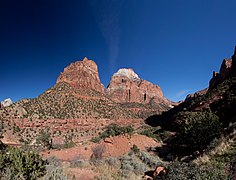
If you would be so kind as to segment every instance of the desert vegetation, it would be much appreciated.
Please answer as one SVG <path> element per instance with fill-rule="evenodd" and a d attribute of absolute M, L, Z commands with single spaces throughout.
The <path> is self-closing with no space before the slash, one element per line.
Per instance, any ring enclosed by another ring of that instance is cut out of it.
<path fill-rule="evenodd" d="M 114 119 L 115 117 L 138 118 L 138 116 L 127 109 L 123 108 L 119 104 L 115 103 L 107 97 L 103 97 L 103 95 L 97 91 L 91 90 L 76 89 L 72 87 L 68 84 L 64 82 L 57 84 L 42 94 L 37 98 L 32 99 L 27 101 L 20 101 L 13 105 L 7 109 L 2 109 L 1 115 L 6 118 L 13 117 L 21 118 L 42 119 L 46 120 L 47 119 L 57 118 L 59 119 L 80 118 L 84 118 L 88 117 L 93 118 L 103 118 Z"/>
<path fill-rule="evenodd" d="M 91 139 L 91 141 L 96 143 L 103 139 L 104 139 L 111 136 L 115 136 L 127 134 L 127 135 L 131 135 L 134 130 L 131 125 L 127 126 L 122 126 L 124 127 L 119 126 L 116 124 L 112 124 L 108 126 L 107 126 L 105 130 L 106 131 L 104 131 L 98 136 Z"/>
<path fill-rule="evenodd" d="M 156 133 L 158 127 L 174 132 L 172 136 L 164 140 L 164 144 L 161 148 L 152 149 L 161 159 L 165 161 L 168 172 L 164 179 L 235 179 L 235 169 L 234 169 L 236 152 L 235 149 L 235 122 L 235 101 L 236 87 L 235 89 L 234 80 L 230 78 L 218 85 L 216 88 L 208 90 L 206 94 L 201 95 L 194 98 L 190 101 L 186 101 L 167 112 L 165 112 L 161 115 L 150 117 L 146 122 L 154 127 L 152 131 L 143 131 L 142 133 L 147 135 L 150 137 L 156 137 Z"/>
<path fill-rule="evenodd" d="M 7 147 L 3 149 L 2 149 L 0 153 L 0 166 L 1 178 L 6 179 L 37 179 L 45 175 L 46 173 L 46 167 L 47 161 L 43 160 L 38 154 L 32 151 L 23 151 L 18 148 L 13 148 Z"/>

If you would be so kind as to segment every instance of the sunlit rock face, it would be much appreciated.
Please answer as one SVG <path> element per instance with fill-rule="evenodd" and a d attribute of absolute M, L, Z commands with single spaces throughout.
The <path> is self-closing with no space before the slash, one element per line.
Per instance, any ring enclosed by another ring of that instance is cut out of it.
<path fill-rule="evenodd" d="M 166 100 L 163 95 L 162 91 L 160 87 L 147 81 L 142 79 L 131 69 L 122 68 L 117 71 L 112 77 L 109 85 L 107 89 L 107 94 L 115 101 L 121 103 L 133 102 L 146 104 L 151 102 L 149 101 L 154 101 L 158 103 Z"/>
<path fill-rule="evenodd" d="M 100 92 L 104 93 L 104 86 L 101 84 L 98 72 L 98 68 L 95 62 L 86 58 L 85 57 L 82 61 L 78 61 L 69 65 L 69 66 L 64 69 L 64 72 L 61 73 L 57 80 L 57 83 L 64 82 L 65 82 L 76 88 L 91 89 Z"/>
<path fill-rule="evenodd" d="M 9 98 L 6 99 L 2 101 L 1 102 L 1 108 L 11 106 L 9 105 L 13 104 L 12 100 Z"/>

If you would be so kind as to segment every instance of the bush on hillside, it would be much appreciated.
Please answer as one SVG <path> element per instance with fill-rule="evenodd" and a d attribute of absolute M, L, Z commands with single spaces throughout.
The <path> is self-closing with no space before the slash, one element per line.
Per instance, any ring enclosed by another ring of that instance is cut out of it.
<path fill-rule="evenodd" d="M 179 114 L 177 118 L 179 123 L 180 123 L 180 127 L 179 131 L 176 136 L 172 141 L 175 148 L 179 148 L 181 152 L 183 150 L 191 152 L 197 150 L 201 151 L 215 138 L 219 136 L 223 129 L 218 117 L 219 116 L 217 116 L 211 112 L 183 112 Z"/>
<path fill-rule="evenodd" d="M 31 151 L 24 152 L 21 150 L 17 148 L 10 148 L 5 151 L 1 151 L 0 154 L 0 178 L 7 179 L 27 179 L 32 180 L 37 179 L 45 175 L 46 171 L 46 166 L 47 162 L 42 159 L 39 155 Z"/>
<path fill-rule="evenodd" d="M 103 154 L 105 151 L 105 146 L 103 145 L 99 145 L 92 148 L 93 155 L 92 153 L 92 160 L 94 158 L 96 160 L 101 160 L 103 156 Z"/>
<path fill-rule="evenodd" d="M 130 135 L 134 130 L 130 125 L 128 126 L 122 126 L 124 127 L 119 126 L 116 124 L 112 124 L 108 126 L 107 126 L 106 130 L 102 133 L 100 137 L 103 139 L 110 136 L 115 136 L 123 134 L 128 134 Z"/>
<path fill-rule="evenodd" d="M 181 162 L 176 161 L 169 164 L 167 168 L 168 172 L 163 179 L 170 180 L 174 179 L 177 180 L 186 180 L 193 179 L 191 180 L 206 179 L 213 179 L 211 180 L 217 179 L 219 180 L 228 179 L 228 177 L 223 168 L 224 167 L 218 166 L 210 166 L 212 165 L 206 166 L 199 166 L 191 163 L 187 163 Z M 158 179 L 158 177 L 154 178 L 154 179 Z"/>
<path fill-rule="evenodd" d="M 136 154 L 140 152 L 140 150 L 136 144 L 133 144 L 132 148 L 130 149 Z"/>
<path fill-rule="evenodd" d="M 236 156 L 234 156 L 231 161 L 230 164 L 230 173 L 231 179 L 236 179 Z"/>
<path fill-rule="evenodd" d="M 104 139 L 111 136 L 116 136 L 120 135 L 125 134 L 131 135 L 134 130 L 131 125 L 127 126 L 122 126 L 124 127 L 119 126 L 116 124 L 112 124 L 108 126 L 107 126 L 105 131 L 100 134 L 99 137 L 95 137 L 91 139 L 92 142 L 97 143 L 102 139 Z"/>
<path fill-rule="evenodd" d="M 47 149 L 51 149 L 52 147 L 52 140 L 50 134 L 42 129 L 41 129 L 36 140 L 36 143 L 41 145 L 47 148 Z"/>
<path fill-rule="evenodd" d="M 55 157 L 50 157 L 46 160 L 48 160 L 48 164 L 46 166 L 46 173 L 44 177 L 43 176 L 43 180 L 68 180 L 67 176 L 63 173 L 62 165 L 61 164 L 60 160 Z"/>

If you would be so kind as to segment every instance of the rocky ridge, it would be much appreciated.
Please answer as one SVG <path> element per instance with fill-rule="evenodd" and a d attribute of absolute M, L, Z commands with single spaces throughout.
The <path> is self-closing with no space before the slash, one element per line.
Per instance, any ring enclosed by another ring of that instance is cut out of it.
<path fill-rule="evenodd" d="M 231 58 L 225 59 L 223 61 L 220 68 L 220 72 L 219 73 L 215 71 L 213 72 L 213 76 L 210 81 L 209 84 L 209 89 L 212 89 L 216 87 L 217 85 L 221 83 L 228 78 L 234 76 L 236 76 L 236 46 L 235 49 L 233 56 Z"/>
<path fill-rule="evenodd" d="M 233 56 L 231 58 L 227 58 L 223 59 L 222 64 L 221 64 L 219 72 L 215 71 L 213 71 L 213 75 L 209 82 L 209 87 L 202 90 L 198 91 L 193 94 L 191 94 L 187 95 L 185 101 L 187 101 L 189 102 L 194 99 L 204 95 L 209 91 L 215 88 L 220 84 L 226 80 L 228 79 L 236 76 L 236 46 L 235 49 Z"/>
<path fill-rule="evenodd" d="M 193 94 L 188 94 L 186 97 L 185 101 L 189 101 L 193 100 L 193 99 L 203 95 L 207 93 L 208 89 L 209 88 L 205 88 L 205 89 L 198 91 Z"/>

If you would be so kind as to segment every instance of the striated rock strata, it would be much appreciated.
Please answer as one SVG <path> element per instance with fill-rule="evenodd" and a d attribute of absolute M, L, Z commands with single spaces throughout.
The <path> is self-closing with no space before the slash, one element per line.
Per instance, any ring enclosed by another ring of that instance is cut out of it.
<path fill-rule="evenodd" d="M 152 102 L 152 101 L 158 103 L 166 101 L 167 102 L 168 101 L 164 98 L 163 93 L 160 87 L 140 78 L 139 77 L 132 69 L 119 69 L 112 77 L 109 85 L 106 92 L 114 101 L 121 103 L 127 103 L 132 102 L 146 104 Z"/>
<path fill-rule="evenodd" d="M 82 60 L 84 61 L 78 61 L 69 65 L 69 66 L 65 68 L 63 73 L 61 73 L 57 80 L 57 84 L 61 82 L 65 82 L 71 85 L 72 87 L 86 89 L 91 89 L 99 92 L 104 93 L 104 87 L 101 83 L 99 77 L 98 70 L 97 66 L 95 62 L 91 60 L 89 60 L 86 57 Z"/>

